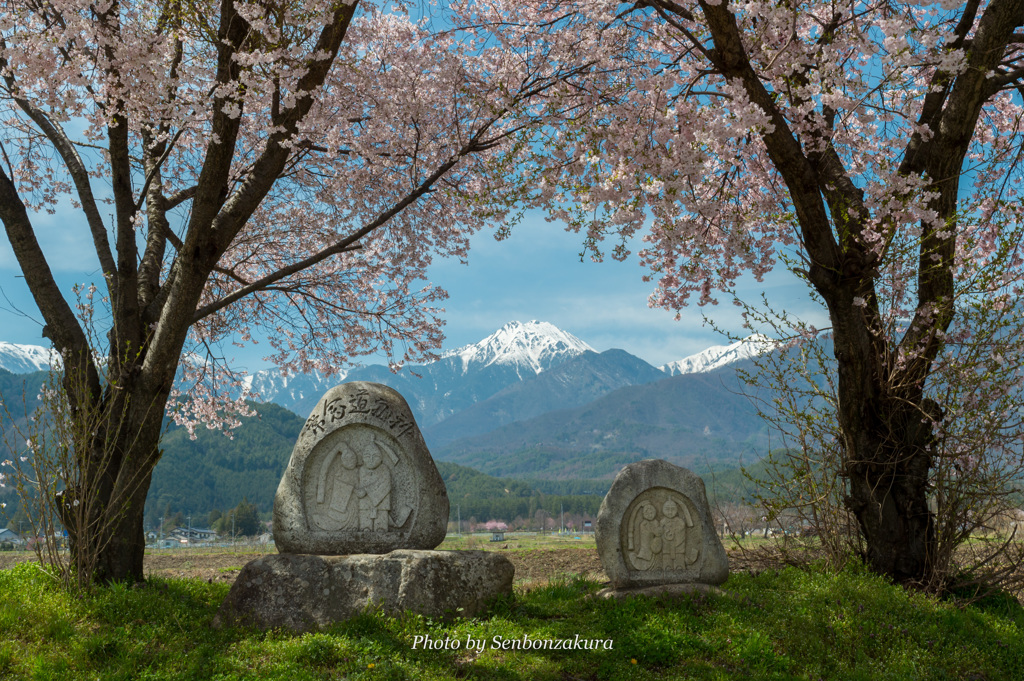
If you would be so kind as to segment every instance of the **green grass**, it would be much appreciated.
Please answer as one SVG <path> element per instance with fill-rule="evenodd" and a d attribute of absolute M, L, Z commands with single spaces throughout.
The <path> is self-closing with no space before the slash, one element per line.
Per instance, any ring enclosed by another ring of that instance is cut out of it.
<path fill-rule="evenodd" d="M 32 563 L 0 571 L 0 679 L 451 679 L 548 680 L 585 679 L 974 679 L 1024 679 L 1024 610 L 1013 598 L 995 598 L 967 608 L 899 589 L 855 566 L 837 574 L 789 569 L 757 575 L 733 574 L 723 595 L 690 597 L 674 601 L 638 599 L 616 602 L 586 598 L 598 585 L 572 578 L 498 602 L 488 617 L 444 623 L 413 615 L 393 619 L 371 612 L 318 633 L 301 635 L 236 628 L 216 630 L 209 626 L 229 587 L 192 580 L 153 580 L 138 588 L 117 585 L 76 596 L 60 590 Z M 501 650 L 494 640 L 576 639 L 611 640 L 612 649 L 570 650 Z M 417 636 L 459 642 L 459 649 L 412 649 Z M 466 649 L 467 638 L 484 642 L 482 649 Z"/>

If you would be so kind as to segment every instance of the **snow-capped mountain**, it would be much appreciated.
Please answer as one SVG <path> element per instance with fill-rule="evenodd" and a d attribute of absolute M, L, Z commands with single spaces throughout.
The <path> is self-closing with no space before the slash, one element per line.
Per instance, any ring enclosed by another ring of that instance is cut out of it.
<path fill-rule="evenodd" d="M 509 365 L 536 375 L 552 365 L 589 351 L 594 352 L 593 348 L 570 333 L 562 330 L 549 323 L 534 320 L 525 323 L 514 321 L 507 324 L 493 334 L 477 343 L 443 353 L 442 358 L 459 358 L 464 374 L 475 368 L 493 365 Z"/>
<path fill-rule="evenodd" d="M 487 399 L 471 405 L 441 422 L 424 430 L 424 437 L 430 447 L 444 445 L 456 439 L 485 433 L 507 424 L 532 418 L 548 412 L 581 406 L 622 387 L 639 385 L 667 379 L 665 374 L 641 359 L 619 349 L 611 349 L 602 353 L 588 352 L 569 358 L 548 370 L 509 385 Z"/>
<path fill-rule="evenodd" d="M 395 375 L 387 367 L 375 365 L 353 368 L 343 379 L 350 381 L 368 381 L 386 384 L 399 391 L 410 404 L 419 423 L 424 427 L 441 421 L 475 403 L 486 399 L 508 386 L 533 377 L 566 361 L 592 350 L 586 343 L 549 323 L 532 321 L 526 323 L 511 322 L 477 343 L 442 353 L 440 360 L 424 365 L 411 366 Z M 312 375 L 283 378 L 274 369 L 255 373 L 247 383 L 251 390 L 259 393 L 261 400 L 277 403 L 302 416 L 307 416 L 325 391 L 343 380 Z"/>
<path fill-rule="evenodd" d="M 246 395 L 257 395 L 261 401 L 271 401 L 282 404 L 286 401 L 291 402 L 298 402 L 313 398 L 314 402 L 331 387 L 343 381 L 346 376 L 325 378 L 318 372 L 289 376 L 282 376 L 278 370 L 263 370 L 247 376 L 243 380 L 243 388 Z"/>
<path fill-rule="evenodd" d="M 50 369 L 51 358 L 58 359 L 52 349 L 40 346 L 16 344 L 0 341 L 0 367 L 12 373 L 21 374 Z"/>
<path fill-rule="evenodd" d="M 742 360 L 752 358 L 770 352 L 776 348 L 776 342 L 763 335 L 755 334 L 729 345 L 712 346 L 698 353 L 665 365 L 659 368 L 670 376 L 682 374 L 703 373 L 715 370 Z"/>

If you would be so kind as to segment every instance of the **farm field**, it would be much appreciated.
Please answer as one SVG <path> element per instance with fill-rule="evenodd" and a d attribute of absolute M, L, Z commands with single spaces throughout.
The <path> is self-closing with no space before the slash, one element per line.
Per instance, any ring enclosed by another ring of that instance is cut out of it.
<path fill-rule="evenodd" d="M 489 534 L 450 536 L 439 546 L 437 550 L 488 550 L 505 553 L 516 568 L 516 584 L 522 586 L 539 585 L 563 576 L 580 575 L 599 581 L 606 580 L 596 549 L 593 535 L 538 535 L 531 533 L 508 533 L 504 541 L 491 543 Z M 203 547 L 147 550 L 144 566 L 147 575 L 165 578 L 190 578 L 212 583 L 232 583 L 244 564 L 260 556 L 275 552 L 273 545 L 251 545 L 239 544 L 234 547 Z M 35 560 L 34 554 L 27 551 L 0 552 L 0 570 L 20 563 Z"/>

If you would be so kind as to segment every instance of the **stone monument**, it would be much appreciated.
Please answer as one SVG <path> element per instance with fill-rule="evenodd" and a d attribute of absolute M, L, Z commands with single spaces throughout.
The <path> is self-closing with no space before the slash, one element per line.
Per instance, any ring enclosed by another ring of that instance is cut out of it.
<path fill-rule="evenodd" d="M 661 460 L 646 460 L 625 466 L 616 477 L 600 508 L 595 528 L 598 553 L 612 586 L 600 595 L 617 596 L 638 592 L 655 593 L 701 590 L 723 583 L 728 578 L 728 561 L 723 547 L 714 529 L 703 481 L 690 471 Z"/>
<path fill-rule="evenodd" d="M 300 433 L 275 497 L 273 527 L 278 554 L 255 559 L 242 569 L 214 622 L 242 621 L 263 628 L 282 627 L 302 631 L 325 626 L 373 607 L 395 615 L 407 610 L 433 617 L 476 615 L 493 597 L 511 594 L 515 568 L 499 553 L 479 551 L 432 551 L 445 537 L 449 511 L 446 489 L 405 400 L 391 388 L 375 383 L 353 382 L 330 389 L 317 404 Z"/>
<path fill-rule="evenodd" d="M 214 626 L 236 621 L 264 629 L 285 628 L 295 631 L 309 631 L 348 619 L 368 609 L 379 608 L 388 615 L 398 615 L 407 610 L 430 617 L 443 618 L 454 616 L 472 617 L 482 612 L 496 596 L 511 595 L 515 569 L 508 559 L 498 553 L 481 551 L 433 551 L 397 550 L 384 555 L 362 554 L 347 556 L 328 556 L 293 554 L 268 555 L 250 562 L 243 568 L 214 620 Z"/>
<path fill-rule="evenodd" d="M 444 539 L 450 508 L 445 487 L 405 400 L 393 389 L 375 383 L 353 382 L 332 388 L 322 397 L 300 433 L 275 497 L 273 530 L 278 552 L 329 555 L 346 555 L 362 553 L 386 553 L 397 548 L 433 549 Z"/>

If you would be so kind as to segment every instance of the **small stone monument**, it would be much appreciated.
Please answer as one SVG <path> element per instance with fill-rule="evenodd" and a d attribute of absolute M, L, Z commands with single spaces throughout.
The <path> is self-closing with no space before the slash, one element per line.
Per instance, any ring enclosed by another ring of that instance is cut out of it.
<path fill-rule="evenodd" d="M 612 587 L 599 594 L 608 597 L 640 592 L 655 593 L 702 590 L 727 581 L 728 561 L 723 547 L 714 529 L 703 481 L 690 471 L 661 460 L 646 460 L 625 466 L 616 477 L 600 508 L 596 524 L 597 549 Z"/>
<path fill-rule="evenodd" d="M 445 537 L 449 511 L 446 489 L 405 400 L 391 388 L 375 383 L 351 382 L 331 389 L 321 398 L 300 433 L 275 497 L 273 530 L 278 553 L 253 560 L 242 569 L 213 622 L 216 626 L 237 620 L 263 628 L 284 627 L 301 631 L 327 626 L 375 606 L 392 615 L 408 610 L 432 617 L 476 615 L 493 597 L 511 594 L 515 571 L 510 561 L 498 553 L 479 551 L 432 551 Z"/>
<path fill-rule="evenodd" d="M 398 548 L 433 549 L 444 539 L 450 509 L 445 487 L 405 400 L 391 388 L 376 383 L 352 382 L 330 389 L 320 400 L 300 433 L 276 494 L 274 509 L 274 539 L 279 552 L 336 555 L 388 552 Z"/>

